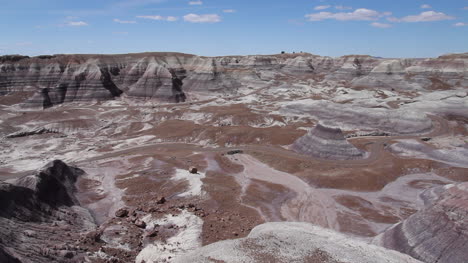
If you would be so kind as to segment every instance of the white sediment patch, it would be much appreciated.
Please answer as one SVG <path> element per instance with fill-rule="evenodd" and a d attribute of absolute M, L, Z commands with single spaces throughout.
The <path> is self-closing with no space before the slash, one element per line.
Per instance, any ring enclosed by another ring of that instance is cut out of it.
<path fill-rule="evenodd" d="M 165 262 L 171 262 L 178 257 L 201 247 L 201 242 L 200 237 L 202 230 L 203 220 L 190 212 L 183 210 L 179 215 L 168 215 L 161 219 L 153 220 L 151 215 L 145 216 L 143 219 L 147 225 L 145 230 L 150 230 L 154 229 L 155 225 L 164 225 L 171 224 L 177 226 L 178 233 L 166 240 L 166 242 L 159 241 L 146 245 L 136 257 L 136 263 L 140 263 L 144 262 L 148 263 Z"/>
<path fill-rule="evenodd" d="M 120 143 L 113 147 L 115 149 L 119 149 L 134 146 L 142 145 L 142 144 L 151 140 L 155 138 L 155 136 L 151 135 L 144 135 L 146 136 L 142 136 L 134 138 L 124 140 Z"/>
<path fill-rule="evenodd" d="M 109 100 L 102 103 L 101 105 L 107 107 L 120 107 L 125 105 L 128 104 L 121 100 L 118 100 L 114 99 L 115 100 Z"/>
<path fill-rule="evenodd" d="M 212 115 L 214 115 L 210 113 L 196 112 L 184 112 L 182 116 L 181 115 L 180 120 L 185 120 L 192 121 L 196 124 L 203 124 L 208 120 L 212 119 Z"/>
<path fill-rule="evenodd" d="M 178 169 L 176 169 L 176 172 L 174 177 L 172 178 L 175 180 L 185 180 L 188 182 L 189 186 L 188 190 L 178 195 L 180 197 L 201 196 L 205 193 L 202 190 L 203 183 L 201 179 L 205 178 L 205 174 L 200 172 L 196 174 L 193 174 L 186 170 Z"/>
<path fill-rule="evenodd" d="M 132 179 L 137 178 L 141 176 L 140 174 L 134 174 L 134 175 L 127 177 L 119 179 L 116 179 L 116 181 L 123 181 Z"/>

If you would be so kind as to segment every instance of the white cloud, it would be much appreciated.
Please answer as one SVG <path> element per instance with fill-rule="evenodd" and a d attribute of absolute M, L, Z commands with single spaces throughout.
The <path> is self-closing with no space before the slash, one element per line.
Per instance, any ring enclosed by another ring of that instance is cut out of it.
<path fill-rule="evenodd" d="M 83 21 L 69 21 L 71 22 L 67 22 L 66 25 L 71 26 L 88 26 L 89 24 Z"/>
<path fill-rule="evenodd" d="M 140 16 L 136 16 L 137 18 L 146 19 L 161 21 L 166 21 L 173 22 L 178 20 L 178 18 L 173 16 L 166 16 L 168 17 L 157 15 L 142 15 Z"/>
<path fill-rule="evenodd" d="M 390 24 L 375 22 L 373 22 L 372 24 L 371 22 L 371 26 L 379 28 L 390 28 L 393 26 Z"/>
<path fill-rule="evenodd" d="M 468 6 L 467 6 L 462 9 L 467 10 L 468 10 Z"/>
<path fill-rule="evenodd" d="M 185 21 L 193 23 L 216 23 L 221 21 L 221 17 L 219 15 L 215 14 L 206 14 L 202 15 L 194 14 L 188 14 L 183 17 Z"/>
<path fill-rule="evenodd" d="M 189 5 L 201 5 L 204 3 L 202 1 L 198 0 L 196 1 L 189 1 Z"/>
<path fill-rule="evenodd" d="M 117 19 L 113 19 L 114 22 L 122 24 L 136 24 L 136 21 L 130 21 Z"/>
<path fill-rule="evenodd" d="M 173 22 L 178 20 L 178 18 L 173 16 L 167 16 L 166 19 L 166 21 Z"/>
<path fill-rule="evenodd" d="M 335 9 L 340 10 L 351 10 L 352 8 L 352 7 L 340 5 L 335 6 Z"/>
<path fill-rule="evenodd" d="M 363 8 L 359 8 L 352 12 L 340 12 L 338 13 L 324 12 L 309 14 L 308 13 L 305 17 L 309 19 L 309 21 L 320 21 L 328 19 L 333 19 L 341 21 L 369 21 L 376 20 L 381 17 L 391 15 L 390 11 L 382 13 L 377 11 Z"/>
<path fill-rule="evenodd" d="M 425 4 L 421 5 L 421 8 L 424 9 L 431 9 L 432 7 L 431 6 L 427 4 Z"/>
<path fill-rule="evenodd" d="M 332 6 L 328 5 L 319 5 L 321 6 L 317 6 L 313 9 L 316 10 L 323 10 L 328 9 Z"/>
<path fill-rule="evenodd" d="M 401 18 L 399 18 L 391 17 L 387 19 L 392 22 L 427 22 L 438 21 L 455 19 L 455 17 L 447 15 L 441 12 L 429 11 L 425 11 L 427 12 L 423 12 L 418 15 L 412 15 Z"/>
<path fill-rule="evenodd" d="M 454 24 L 455 27 L 459 27 L 468 26 L 468 23 L 459 22 Z"/>
<path fill-rule="evenodd" d="M 226 9 L 222 11 L 225 13 L 234 13 L 237 11 L 233 9 Z"/>

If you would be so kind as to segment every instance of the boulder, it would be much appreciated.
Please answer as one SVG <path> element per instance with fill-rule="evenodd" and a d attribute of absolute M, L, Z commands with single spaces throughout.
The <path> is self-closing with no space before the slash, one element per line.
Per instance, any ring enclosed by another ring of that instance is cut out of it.
<path fill-rule="evenodd" d="M 193 174 L 197 174 L 198 173 L 198 169 L 195 167 L 190 167 L 189 170 L 189 172 Z"/>
<path fill-rule="evenodd" d="M 115 213 L 115 216 L 118 217 L 127 217 L 129 213 L 129 210 L 126 208 L 122 208 L 118 209 Z"/>

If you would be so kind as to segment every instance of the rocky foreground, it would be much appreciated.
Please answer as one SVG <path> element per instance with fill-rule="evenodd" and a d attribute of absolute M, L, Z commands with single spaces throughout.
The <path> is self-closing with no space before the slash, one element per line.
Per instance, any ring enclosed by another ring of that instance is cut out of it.
<path fill-rule="evenodd" d="M 59 55 L 34 57 L 0 56 L 0 262 L 354 262 L 428 262 L 465 263 L 467 247 L 468 117 L 468 57 L 466 53 L 426 59 L 388 59 L 357 55 L 332 58 L 303 53 L 253 56 L 204 57 L 177 53 L 144 53 L 117 55 Z"/>
<path fill-rule="evenodd" d="M 176 262 L 206 262 L 210 261 L 235 262 L 402 262 L 419 262 L 411 257 L 358 241 L 328 230 L 305 223 L 269 223 L 255 227 L 246 238 L 233 241 L 225 241 L 213 244 L 185 255 L 190 250 L 196 249 L 197 237 L 193 224 L 200 224 L 200 215 L 204 216 L 204 211 L 191 204 L 167 207 L 168 211 L 173 210 L 172 215 L 153 221 L 151 209 L 133 209 L 121 208 L 114 213 L 117 220 L 111 220 L 98 227 L 88 210 L 81 207 L 75 196 L 75 183 L 84 171 L 67 165 L 61 161 L 57 160 L 43 167 L 38 173 L 5 183 L 1 182 L 0 189 L 1 203 L 0 262 L 80 262 L 99 259 L 105 251 L 112 256 L 104 256 L 105 262 L 164 262 L 174 255 L 179 256 Z M 136 256 L 129 251 L 122 255 L 111 247 L 122 243 L 123 239 L 131 243 L 136 241 L 135 249 L 142 251 Z M 169 238 L 163 243 L 148 246 L 150 240 L 163 237 Z M 161 198 L 156 201 L 159 211 L 164 208 L 165 198 Z M 142 250 L 143 243 L 148 243 Z M 133 231 L 125 233 L 133 227 Z"/>

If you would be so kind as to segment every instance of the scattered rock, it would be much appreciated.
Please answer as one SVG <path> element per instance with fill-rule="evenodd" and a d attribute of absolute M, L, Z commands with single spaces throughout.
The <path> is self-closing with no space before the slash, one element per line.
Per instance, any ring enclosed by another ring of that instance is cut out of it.
<path fill-rule="evenodd" d="M 230 155 L 241 154 L 244 152 L 241 150 L 230 150 L 232 151 L 228 151 L 227 154 Z"/>
<path fill-rule="evenodd" d="M 119 209 L 115 212 L 115 216 L 118 217 L 127 217 L 129 213 L 129 212 L 127 208 L 121 208 Z"/>
<path fill-rule="evenodd" d="M 61 257 L 70 259 L 74 257 L 75 255 L 75 253 L 71 251 L 65 250 L 61 250 L 59 253 L 59 254 Z"/>
<path fill-rule="evenodd" d="M 195 167 L 190 167 L 189 170 L 189 172 L 193 174 L 197 174 L 198 173 L 198 169 Z"/>
<path fill-rule="evenodd" d="M 154 229 L 148 233 L 147 236 L 150 237 L 154 237 L 158 235 L 159 231 L 155 229 Z"/>
<path fill-rule="evenodd" d="M 165 197 L 160 197 L 158 198 L 156 203 L 159 204 L 164 204 L 166 201 Z"/>
<path fill-rule="evenodd" d="M 134 224 L 138 227 L 141 228 L 146 228 L 146 224 L 143 220 L 139 219 L 137 219 Z"/>
<path fill-rule="evenodd" d="M 22 233 L 28 237 L 34 237 L 36 236 L 36 232 L 32 230 L 26 230 Z"/>

